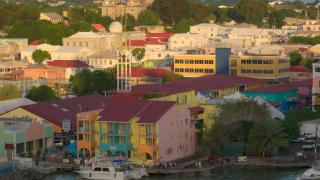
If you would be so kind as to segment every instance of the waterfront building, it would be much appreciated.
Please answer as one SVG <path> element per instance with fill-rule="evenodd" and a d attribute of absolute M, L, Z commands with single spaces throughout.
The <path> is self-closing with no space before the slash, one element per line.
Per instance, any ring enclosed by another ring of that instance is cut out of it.
<path fill-rule="evenodd" d="M 244 92 L 245 95 L 253 99 L 259 96 L 263 98 L 269 102 L 274 106 L 283 112 L 286 112 L 293 109 L 300 108 L 304 108 L 311 107 L 312 93 L 312 79 L 308 79 L 308 80 L 299 81 L 295 82 L 274 85 L 267 87 L 254 89 Z"/>
<path fill-rule="evenodd" d="M 312 81 L 313 79 L 312 88 L 312 103 L 313 107 L 316 106 L 320 105 L 320 63 L 319 62 L 311 64 L 313 65 L 313 76 Z"/>
<path fill-rule="evenodd" d="M 105 105 L 101 110 L 84 112 L 78 114 L 78 150 L 81 153 L 100 155 L 121 155 L 127 157 L 132 161 L 136 163 L 154 165 L 157 163 L 164 163 L 190 156 L 195 153 L 195 140 L 194 123 L 190 118 L 190 111 L 186 109 L 177 108 L 174 102 L 162 101 L 128 100 L 113 100 Z M 170 131 L 167 130 L 170 126 Z"/>
<path fill-rule="evenodd" d="M 266 79 L 274 81 L 289 80 L 290 64 L 288 56 L 284 54 L 282 48 L 274 47 L 259 47 L 253 48 L 247 51 L 238 53 L 238 55 L 230 56 L 230 75 L 235 75 L 244 77 L 248 77 L 262 79 Z"/>
<path fill-rule="evenodd" d="M 60 15 L 54 12 L 41 12 L 40 15 L 40 20 L 43 20 L 48 21 L 54 24 L 62 23 L 64 20 L 64 18 Z"/>
<path fill-rule="evenodd" d="M 16 157 L 23 155 L 27 155 L 27 153 L 31 153 L 35 155 L 39 151 L 44 152 L 45 149 L 52 147 L 53 143 L 53 127 L 49 124 L 44 121 L 38 121 L 33 119 L 17 118 L 0 118 L 0 157 L 4 158 L 8 160 L 12 160 L 15 156 Z"/>
<path fill-rule="evenodd" d="M 202 49 L 190 50 L 187 51 L 187 54 L 184 54 L 174 55 L 173 67 L 175 73 L 183 75 L 185 77 L 196 77 L 208 75 L 219 74 L 228 74 L 229 72 L 229 56 L 231 53 L 231 49 L 229 48 L 217 48 L 215 54 L 208 54 L 203 50 Z"/>
<path fill-rule="evenodd" d="M 303 66 L 299 65 L 294 65 L 296 66 L 291 66 L 290 69 L 290 81 L 299 81 L 308 79 L 312 79 L 312 74 L 311 70 Z"/>
<path fill-rule="evenodd" d="M 70 124 L 71 130 L 76 130 L 76 114 L 80 112 L 93 110 L 100 109 L 109 99 L 101 95 L 95 94 L 91 95 L 83 96 L 61 100 L 55 100 L 47 102 L 42 102 L 35 104 L 23 106 L 12 110 L 0 115 L 0 117 L 6 118 L 10 118 L 17 117 L 17 118 L 26 117 L 42 121 L 45 121 L 53 125 L 55 133 L 62 133 L 64 129 L 62 129 L 64 122 L 68 121 Z"/>

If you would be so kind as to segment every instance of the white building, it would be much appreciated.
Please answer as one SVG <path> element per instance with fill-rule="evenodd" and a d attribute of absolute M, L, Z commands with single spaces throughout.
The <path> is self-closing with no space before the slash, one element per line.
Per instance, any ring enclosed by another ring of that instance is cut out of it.
<path fill-rule="evenodd" d="M 176 34 L 170 37 L 169 41 L 168 42 L 168 48 L 171 49 L 179 49 L 189 47 L 200 47 L 207 44 L 209 41 L 208 39 L 203 36 L 199 34 L 183 33 L 179 33 L 181 34 Z"/>
<path fill-rule="evenodd" d="M 300 134 L 303 135 L 309 134 L 309 138 L 310 136 L 312 137 L 316 137 L 316 133 L 318 138 L 319 136 L 320 138 L 320 119 L 316 119 L 316 120 L 305 121 L 301 123 L 300 130 Z M 318 132 L 317 130 L 318 128 Z"/>
<path fill-rule="evenodd" d="M 85 62 L 90 66 L 95 69 L 104 70 L 102 69 L 107 69 L 115 67 L 118 61 L 115 53 L 114 53 L 110 51 L 99 51 L 101 52 L 97 52 L 88 57 L 88 58 Z"/>
<path fill-rule="evenodd" d="M 84 47 L 77 47 L 59 46 L 47 44 L 42 44 L 40 45 L 32 45 L 27 47 L 21 51 L 21 57 L 22 59 L 34 64 L 34 60 L 32 59 L 32 55 L 35 50 L 40 50 L 47 51 L 51 56 L 51 60 L 82 60 L 82 61 L 86 60 L 89 56 L 93 54 L 92 50 L 88 48 Z"/>
<path fill-rule="evenodd" d="M 202 35 L 206 38 L 215 38 L 219 36 L 223 36 L 227 33 L 226 32 L 227 27 L 218 25 L 217 24 L 209 23 L 203 23 L 201 24 L 195 25 L 190 27 L 190 33 L 194 34 L 198 34 Z"/>

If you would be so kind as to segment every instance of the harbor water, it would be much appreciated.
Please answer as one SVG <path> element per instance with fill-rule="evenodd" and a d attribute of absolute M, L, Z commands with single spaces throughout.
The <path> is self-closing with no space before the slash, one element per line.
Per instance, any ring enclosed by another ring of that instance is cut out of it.
<path fill-rule="evenodd" d="M 145 180 L 173 180 L 177 179 L 190 180 L 295 180 L 298 174 L 300 174 L 306 169 L 300 169 L 294 168 L 290 169 L 274 168 L 249 167 L 244 166 L 223 166 L 225 167 L 220 167 L 211 171 L 201 172 L 201 174 L 184 174 L 183 176 L 175 175 L 152 175 L 142 179 Z M 58 174 L 47 176 L 44 180 L 83 180 L 75 173 L 66 173 L 62 174 Z"/>

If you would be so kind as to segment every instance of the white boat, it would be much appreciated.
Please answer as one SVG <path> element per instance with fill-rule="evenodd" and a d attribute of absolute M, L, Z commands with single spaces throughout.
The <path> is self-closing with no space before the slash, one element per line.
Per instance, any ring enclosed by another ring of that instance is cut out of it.
<path fill-rule="evenodd" d="M 297 176 L 297 180 L 320 180 L 320 169 L 318 168 L 311 168 L 307 170 L 302 174 L 298 177 Z"/>
<path fill-rule="evenodd" d="M 78 171 L 77 172 L 81 175 L 79 176 L 86 179 L 103 180 L 129 180 L 129 177 L 127 172 L 125 171 L 119 171 L 114 168 L 110 163 L 101 163 L 103 164 L 98 163 L 92 165 L 92 168 L 83 168 Z"/>

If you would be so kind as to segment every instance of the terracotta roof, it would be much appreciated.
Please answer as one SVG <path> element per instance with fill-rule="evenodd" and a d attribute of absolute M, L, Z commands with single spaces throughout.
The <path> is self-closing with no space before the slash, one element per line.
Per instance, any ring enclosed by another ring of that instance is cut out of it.
<path fill-rule="evenodd" d="M 104 31 L 105 29 L 105 27 L 101 24 L 91 24 L 91 28 L 92 27 L 99 31 Z"/>
<path fill-rule="evenodd" d="M 153 42 L 151 41 L 155 42 L 159 41 L 164 42 L 168 42 L 169 38 L 175 34 L 173 33 L 148 33 L 146 39 L 147 42 Z"/>
<path fill-rule="evenodd" d="M 132 87 L 132 93 L 139 93 L 144 94 L 151 93 L 155 92 L 165 94 L 171 94 L 193 90 L 197 92 L 205 92 L 210 90 L 221 89 L 236 87 L 240 85 L 260 83 L 261 82 L 266 82 L 265 80 L 250 78 L 234 76 L 224 75 L 208 75 L 210 76 L 205 76 L 193 78 L 187 78 L 180 80 L 172 81 L 168 83 L 164 84 L 154 84 L 140 85 Z"/>
<path fill-rule="evenodd" d="M 144 47 L 146 43 L 145 40 L 128 40 L 128 44 L 131 46 L 133 46 Z"/>
<path fill-rule="evenodd" d="M 205 110 L 204 109 L 203 107 L 199 106 L 196 106 L 188 108 L 191 112 L 191 113 L 195 113 L 201 111 Z"/>
<path fill-rule="evenodd" d="M 100 121 L 121 122 L 127 122 L 131 120 L 135 117 L 139 117 L 138 123 L 153 123 L 157 121 L 171 108 L 175 105 L 175 102 L 165 101 L 158 101 L 136 100 L 125 100 L 121 100 L 113 101 L 107 104 L 106 105 L 104 109 L 100 113 L 101 116 Z"/>
<path fill-rule="evenodd" d="M 256 92 L 273 93 L 286 92 L 291 90 L 298 89 L 300 87 L 308 87 L 312 88 L 312 79 L 310 79 L 306 80 L 300 81 L 288 83 L 275 85 L 267 87 L 255 89 L 248 91 L 249 92 Z"/>
<path fill-rule="evenodd" d="M 299 65 L 295 65 L 290 67 L 290 72 L 310 72 L 312 71 L 307 68 L 303 66 Z"/>
<path fill-rule="evenodd" d="M 134 77 L 155 77 L 160 78 L 166 75 L 166 73 L 167 73 L 169 72 L 165 69 L 157 68 L 132 68 L 131 73 L 133 78 Z"/>
<path fill-rule="evenodd" d="M 78 60 L 54 60 L 52 61 L 48 61 L 47 64 L 51 66 L 59 67 L 70 68 L 74 68 L 89 67 L 89 65 L 82 61 Z"/>
<path fill-rule="evenodd" d="M 94 95 L 90 95 L 73 98 L 62 100 L 57 100 L 46 102 L 41 102 L 36 104 L 23 106 L 21 108 L 43 118 L 56 125 L 61 127 L 61 121 L 66 119 L 67 120 L 71 120 L 73 129 L 76 125 L 76 114 L 80 112 L 88 111 L 93 110 L 102 109 L 104 104 L 107 104 L 110 100 L 110 99 L 101 95 L 97 94 L 92 94 Z"/>

